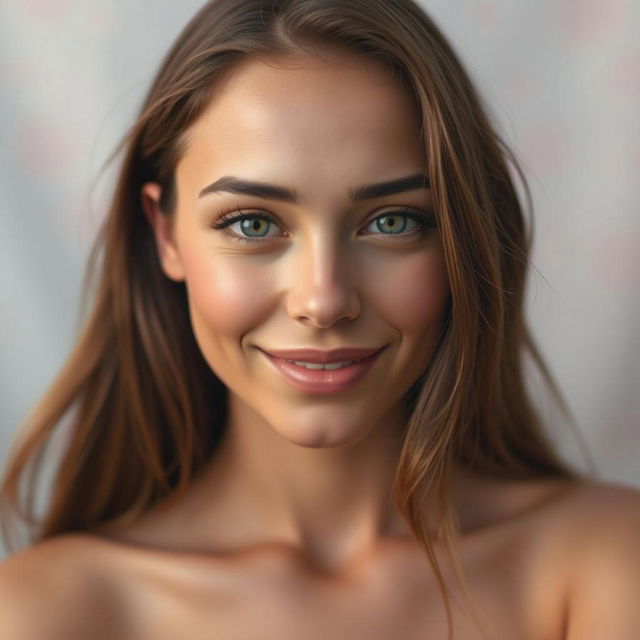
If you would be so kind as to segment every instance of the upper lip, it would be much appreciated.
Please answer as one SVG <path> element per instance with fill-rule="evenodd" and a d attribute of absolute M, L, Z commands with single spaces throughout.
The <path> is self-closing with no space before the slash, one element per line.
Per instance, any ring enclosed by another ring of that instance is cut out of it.
<path fill-rule="evenodd" d="M 325 351 L 308 348 L 281 350 L 267 349 L 262 349 L 268 354 L 278 358 L 290 360 L 322 364 L 326 364 L 356 360 L 362 359 L 372 355 L 381 350 L 383 347 L 366 348 L 352 347 L 344 347 Z"/>

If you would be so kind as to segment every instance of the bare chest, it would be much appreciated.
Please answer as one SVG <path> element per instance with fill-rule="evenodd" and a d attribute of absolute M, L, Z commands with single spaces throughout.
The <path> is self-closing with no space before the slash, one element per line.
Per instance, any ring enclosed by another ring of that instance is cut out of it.
<path fill-rule="evenodd" d="M 316 574 L 301 567 L 300 563 L 279 551 L 261 552 L 249 558 L 226 560 L 200 570 L 194 563 L 169 570 L 149 566 L 125 587 L 123 591 L 131 591 L 127 613 L 127 638 L 162 640 L 179 637 L 191 640 L 235 640 L 344 639 L 365 638 L 376 640 L 401 638 L 438 640 L 447 638 L 447 616 L 441 593 L 426 556 L 418 549 L 397 549 L 383 560 L 364 564 L 349 575 L 338 578 Z M 467 550 L 462 558 L 471 600 L 466 600 L 451 571 L 444 571 L 452 597 L 450 601 L 455 640 L 487 639 L 492 640 L 555 640 L 560 638 L 561 613 L 559 589 L 555 589 L 553 576 L 543 574 L 536 550 L 522 541 L 513 540 L 506 544 L 481 545 L 477 549 Z"/>

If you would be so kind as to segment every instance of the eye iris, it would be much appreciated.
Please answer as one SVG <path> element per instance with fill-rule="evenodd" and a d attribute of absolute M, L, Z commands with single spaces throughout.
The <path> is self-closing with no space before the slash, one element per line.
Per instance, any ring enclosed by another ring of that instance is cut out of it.
<path fill-rule="evenodd" d="M 253 237 L 260 237 L 265 236 L 269 229 L 270 222 L 266 220 L 258 218 L 254 218 L 250 219 L 245 219 L 241 221 L 241 227 L 242 231 Z M 261 229 L 265 233 L 260 233 Z"/>
<path fill-rule="evenodd" d="M 405 230 L 406 224 L 406 220 L 404 217 L 396 215 L 392 215 L 388 216 L 379 217 L 376 222 L 377 226 L 380 231 L 389 231 L 392 233 L 400 233 Z M 385 229 L 384 225 L 387 225 Z"/>

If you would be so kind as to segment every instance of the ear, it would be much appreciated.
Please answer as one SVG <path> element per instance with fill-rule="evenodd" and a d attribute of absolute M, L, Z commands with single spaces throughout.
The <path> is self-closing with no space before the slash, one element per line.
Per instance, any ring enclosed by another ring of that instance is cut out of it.
<path fill-rule="evenodd" d="M 185 279 L 183 267 L 175 241 L 175 233 L 174 216 L 169 216 L 161 211 L 159 204 L 161 193 L 161 188 L 159 184 L 154 182 L 146 182 L 141 189 L 141 202 L 144 213 L 154 234 L 158 255 L 162 269 L 166 276 L 175 281 L 184 281 Z"/>

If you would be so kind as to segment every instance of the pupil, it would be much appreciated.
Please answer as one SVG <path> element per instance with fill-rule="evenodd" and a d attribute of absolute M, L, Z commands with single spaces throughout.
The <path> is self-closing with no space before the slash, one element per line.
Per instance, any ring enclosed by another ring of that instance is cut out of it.
<path fill-rule="evenodd" d="M 386 216 L 379 219 L 378 224 L 380 230 L 388 230 L 394 232 L 401 232 L 406 224 L 404 225 L 398 220 L 399 216 Z M 386 229 L 384 228 L 386 225 Z"/>
<path fill-rule="evenodd" d="M 267 228 L 262 229 L 263 233 L 260 233 L 261 229 L 261 226 L 264 226 L 266 221 L 256 218 L 252 219 L 246 219 L 242 221 L 241 225 L 242 229 L 250 235 L 254 235 L 261 236 L 265 235 Z"/>

